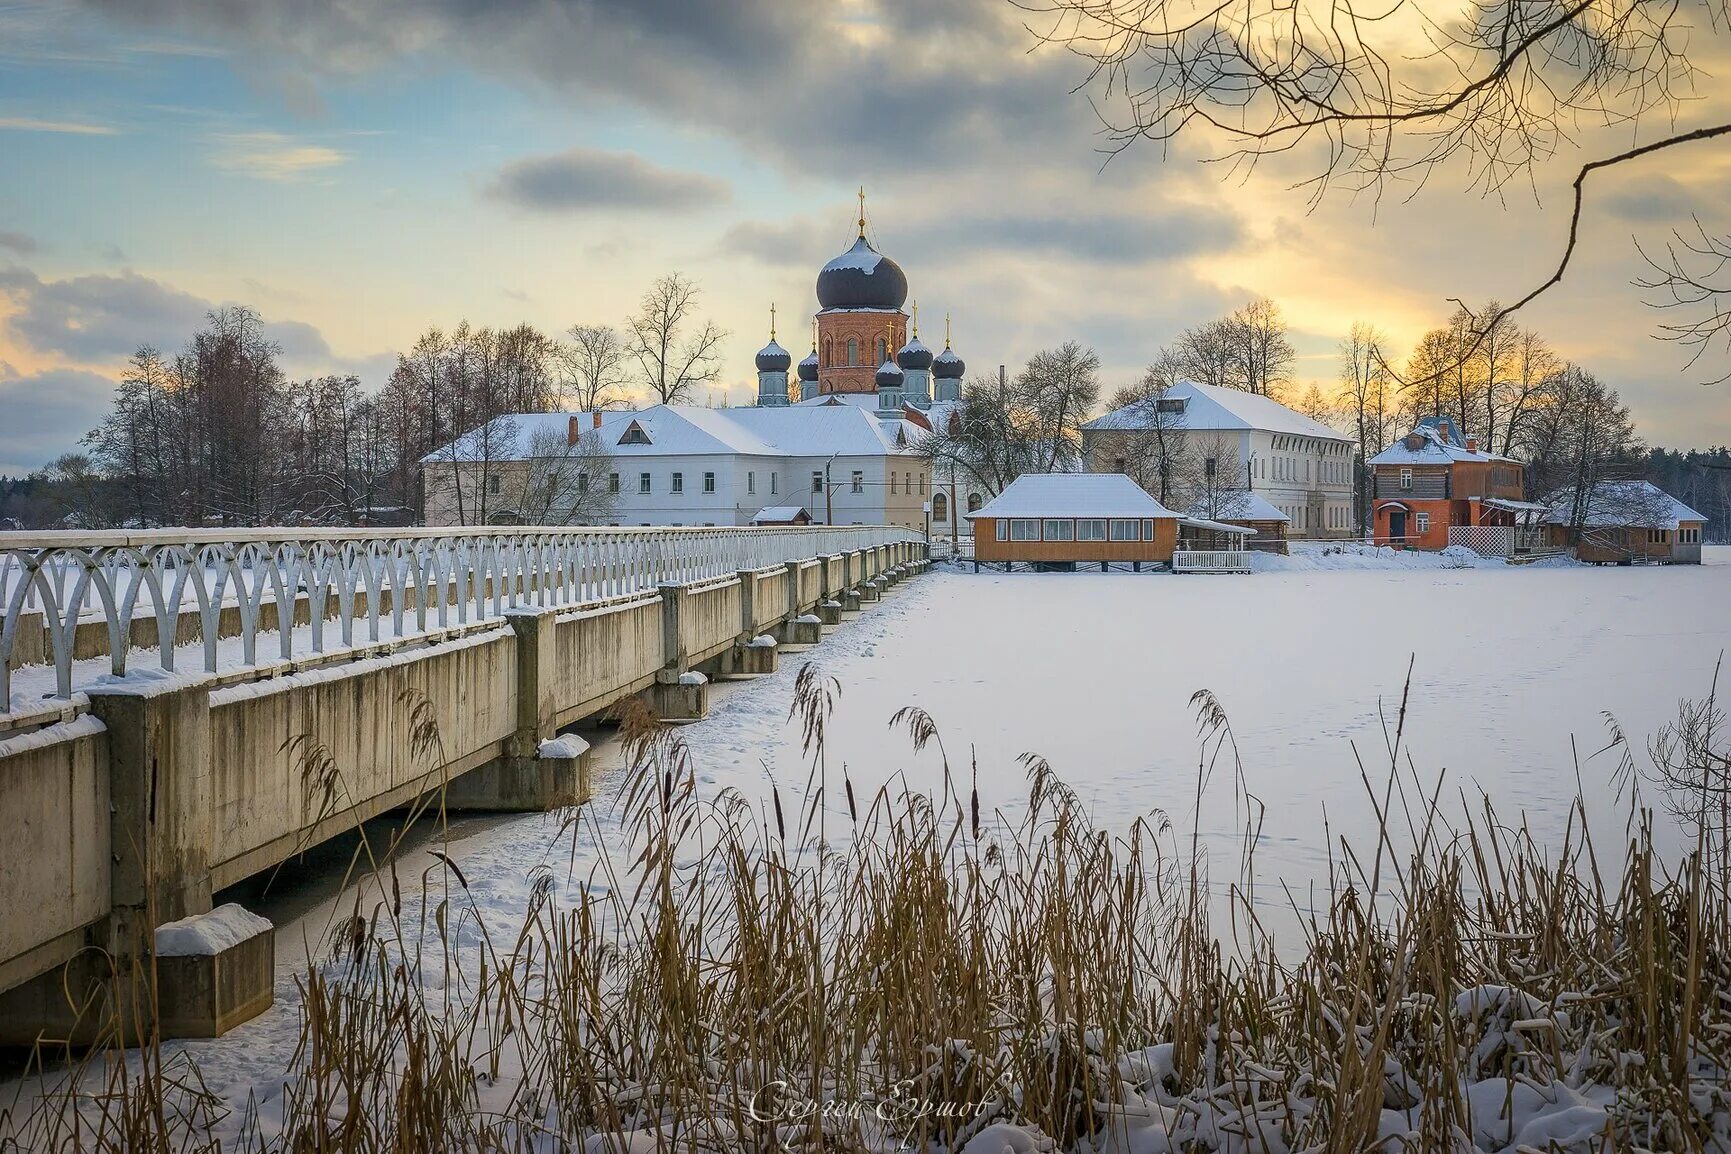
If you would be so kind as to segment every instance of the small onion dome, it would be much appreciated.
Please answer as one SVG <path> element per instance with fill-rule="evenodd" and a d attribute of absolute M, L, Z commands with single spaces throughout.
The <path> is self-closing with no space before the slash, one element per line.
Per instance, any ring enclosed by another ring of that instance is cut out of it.
<path fill-rule="evenodd" d="M 799 362 L 797 370 L 799 380 L 809 382 L 816 381 L 818 377 L 819 362 L 816 351 L 814 350 Z"/>
<path fill-rule="evenodd" d="M 962 379 L 965 369 L 965 363 L 948 345 L 931 363 L 934 376 L 939 379 Z"/>
<path fill-rule="evenodd" d="M 773 337 L 767 346 L 758 352 L 755 359 L 756 367 L 759 372 L 785 372 L 792 363 L 791 355 Z"/>
<path fill-rule="evenodd" d="M 933 363 L 933 353 L 915 335 L 896 353 L 896 361 L 902 369 L 911 371 L 929 369 Z"/>
<path fill-rule="evenodd" d="M 894 390 L 901 389 L 905 382 L 905 376 L 901 368 L 897 366 L 893 360 L 886 359 L 876 372 L 874 379 L 876 387 L 880 390 Z"/>
<path fill-rule="evenodd" d="M 907 298 L 908 288 L 906 277 L 895 261 L 876 252 L 862 234 L 849 250 L 826 263 L 817 277 L 816 292 L 821 307 L 825 309 L 899 309 Z"/>

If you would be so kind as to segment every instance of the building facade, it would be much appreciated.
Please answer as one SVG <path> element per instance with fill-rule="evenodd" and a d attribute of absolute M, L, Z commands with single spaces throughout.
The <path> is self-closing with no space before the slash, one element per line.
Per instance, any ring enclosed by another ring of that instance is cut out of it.
<path fill-rule="evenodd" d="M 1357 536 L 1352 514 L 1353 440 L 1267 397 L 1186 380 L 1176 383 L 1159 396 L 1114 410 L 1082 426 L 1084 466 L 1091 472 L 1124 473 L 1157 497 L 1161 491 L 1161 462 L 1169 470 L 1168 498 L 1188 506 L 1204 500 L 1216 501 L 1233 490 L 1255 494 L 1286 519 L 1286 535 L 1295 538 L 1336 538 Z"/>
<path fill-rule="evenodd" d="M 803 507 L 814 524 L 888 524 L 923 531 L 931 489 L 930 464 L 914 454 L 898 428 L 857 407 L 712 409 L 660 405 L 644 410 L 503 416 L 423 459 L 425 521 L 429 524 L 545 523 L 619 525 L 750 525 L 767 508 Z"/>
<path fill-rule="evenodd" d="M 1457 423 L 1447 416 L 1424 418 L 1410 433 L 1368 461 L 1373 474 L 1372 530 L 1375 541 L 1413 549 L 1440 550 L 1456 542 L 1485 553 L 1463 530 L 1476 529 L 1516 531 L 1543 514 L 1543 506 L 1525 501 L 1524 467 L 1517 460 L 1480 450 L 1475 438 L 1462 437 Z"/>
<path fill-rule="evenodd" d="M 1180 518 L 1124 475 L 1060 474 L 1025 474 L 1008 485 L 1000 495 L 969 516 L 974 525 L 975 562 L 1070 567 L 1080 564 L 1169 564 L 1177 545 Z"/>

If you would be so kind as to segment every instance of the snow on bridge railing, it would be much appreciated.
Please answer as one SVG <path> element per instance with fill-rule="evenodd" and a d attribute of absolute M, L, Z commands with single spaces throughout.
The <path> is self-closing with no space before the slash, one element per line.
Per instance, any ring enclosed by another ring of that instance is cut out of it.
<path fill-rule="evenodd" d="M 517 527 L 353 530 L 263 528 L 218 532 L 173 529 L 105 532 L 0 533 L 0 715 L 12 711 L 15 666 L 44 659 L 54 664 L 56 697 L 71 696 L 79 627 L 105 628 L 109 669 L 125 675 L 130 648 L 155 649 L 161 668 L 174 671 L 182 614 L 197 615 L 205 671 L 257 665 L 261 639 L 284 660 L 324 652 L 331 624 L 345 647 L 354 643 L 357 622 L 363 622 L 367 644 L 497 618 L 513 607 L 574 605 L 645 591 L 665 582 L 692 582 L 811 557 L 924 539 L 910 530 L 884 526 L 579 528 Z M 286 628 L 277 627 L 275 606 L 296 604 L 306 598 L 305 621 L 284 613 Z M 155 622 L 142 645 L 133 634 L 136 619 Z M 46 643 L 22 644 L 36 628 L 44 631 Z"/>

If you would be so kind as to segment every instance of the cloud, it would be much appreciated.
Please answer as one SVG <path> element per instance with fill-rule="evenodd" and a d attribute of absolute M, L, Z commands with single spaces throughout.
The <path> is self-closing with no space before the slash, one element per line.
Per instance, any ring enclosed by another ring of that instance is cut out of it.
<path fill-rule="evenodd" d="M 1624 186 L 1602 199 L 1603 207 L 1613 216 L 1622 221 L 1639 224 L 1664 223 L 1675 225 L 1685 221 L 1702 206 L 1702 201 L 1691 188 L 1675 178 L 1664 174 L 1650 174 L 1642 177 L 1639 183 L 1623 181 Z"/>
<path fill-rule="evenodd" d="M 7 130 L 74 135 L 115 136 L 118 130 L 110 126 L 79 122 L 17 117 L 0 117 L 0 130 Z"/>
<path fill-rule="evenodd" d="M 304 143 L 276 132 L 221 133 L 213 138 L 214 150 L 208 162 L 219 170 L 256 179 L 281 182 L 298 180 L 316 172 L 341 165 L 347 158 L 347 154 L 327 146 Z"/>
<path fill-rule="evenodd" d="M 142 343 L 168 348 L 181 342 L 196 329 L 212 306 L 208 301 L 130 271 L 114 275 L 93 274 L 46 282 L 26 268 L 0 268 L 0 293 L 10 298 L 14 310 L 4 323 L 11 333 L 38 352 L 56 353 L 84 363 L 118 360 L 131 355 Z"/>
<path fill-rule="evenodd" d="M 3 320 L 4 331 L 38 353 L 55 355 L 84 364 L 119 363 L 147 344 L 166 351 L 178 348 L 204 325 L 207 315 L 221 305 L 129 270 L 116 275 L 94 274 L 58 280 L 43 280 L 28 268 L 0 267 L 0 297 L 8 298 L 12 312 Z M 317 328 L 299 320 L 265 320 L 261 323 L 264 334 L 279 346 L 282 361 L 291 372 L 331 372 L 345 369 Z"/>
<path fill-rule="evenodd" d="M 113 394 L 114 382 L 97 374 L 80 369 L 53 369 L 26 376 L 0 371 L 0 409 L 14 413 L 29 413 L 29 420 L 0 421 L 0 475 L 23 475 L 35 470 L 61 454 L 76 449 L 80 439 L 101 422 Z"/>
<path fill-rule="evenodd" d="M 726 183 L 705 175 L 661 168 L 633 154 L 574 148 L 555 155 L 520 159 L 505 166 L 487 189 L 488 196 L 532 211 L 561 212 L 599 209 L 678 210 L 725 202 L 731 196 Z"/>
<path fill-rule="evenodd" d="M 28 235 L 17 231 L 0 231 L 0 249 L 6 250 L 20 256 L 29 256 L 35 253 L 39 247 L 36 241 Z"/>

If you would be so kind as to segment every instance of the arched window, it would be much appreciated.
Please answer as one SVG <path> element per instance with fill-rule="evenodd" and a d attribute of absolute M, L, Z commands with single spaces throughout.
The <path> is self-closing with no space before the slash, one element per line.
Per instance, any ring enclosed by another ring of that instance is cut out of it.
<path fill-rule="evenodd" d="M 982 506 L 982 499 L 979 493 L 970 493 L 968 500 L 968 512 L 978 512 Z"/>
<path fill-rule="evenodd" d="M 887 352 L 887 346 L 885 338 L 878 338 L 877 343 L 877 350 L 876 363 L 881 364 L 888 359 Z"/>
<path fill-rule="evenodd" d="M 823 344 L 823 351 L 822 360 L 824 367 L 829 367 L 834 364 L 833 355 L 833 343 L 831 338 L 825 336 Z"/>
<path fill-rule="evenodd" d="M 847 344 L 847 365 L 854 366 L 858 364 L 858 343 L 856 338 L 849 338 Z"/>
<path fill-rule="evenodd" d="M 932 501 L 932 517 L 934 522 L 945 522 L 947 518 L 947 497 L 941 492 L 934 495 Z"/>

